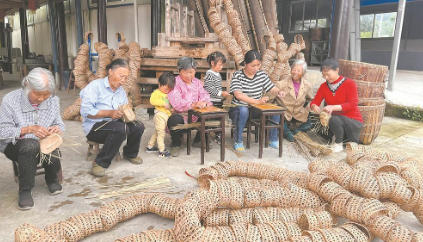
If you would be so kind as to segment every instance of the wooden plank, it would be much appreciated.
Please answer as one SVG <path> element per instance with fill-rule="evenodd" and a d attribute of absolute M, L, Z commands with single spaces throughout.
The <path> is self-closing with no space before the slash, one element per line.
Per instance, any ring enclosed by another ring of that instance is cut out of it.
<path fill-rule="evenodd" d="M 141 61 L 141 70 L 150 70 L 151 67 L 160 69 L 164 69 L 164 71 L 168 71 L 169 67 L 174 69 L 170 69 L 170 70 L 176 71 L 178 58 L 168 58 L 164 59 L 156 58 L 142 58 Z M 210 67 L 206 60 L 200 60 L 196 59 L 195 61 L 197 65 L 197 69 L 198 68 L 210 69 Z M 225 71 L 225 69 L 230 69 L 234 70 L 235 68 L 235 62 L 233 61 L 227 61 L 223 67 L 223 71 Z"/>
<path fill-rule="evenodd" d="M 193 37 L 192 38 L 186 37 L 166 37 L 166 39 L 167 41 L 176 42 L 176 41 L 190 44 L 199 44 L 214 43 L 219 41 L 219 40 L 217 36 L 213 37 L 208 37 L 210 38 Z"/>
<path fill-rule="evenodd" d="M 213 52 L 218 51 L 222 52 L 225 56 L 229 57 L 229 53 L 225 49 L 217 48 L 190 48 L 184 47 L 186 48 L 180 47 L 161 47 L 157 46 L 159 47 L 153 47 L 153 54 L 151 54 L 155 57 L 168 58 L 179 58 L 183 56 L 189 56 L 196 59 L 206 59 L 209 54 Z"/>
<path fill-rule="evenodd" d="M 136 83 L 142 84 L 157 85 L 158 85 L 158 78 L 141 77 L 140 77 L 138 79 L 137 77 Z"/>

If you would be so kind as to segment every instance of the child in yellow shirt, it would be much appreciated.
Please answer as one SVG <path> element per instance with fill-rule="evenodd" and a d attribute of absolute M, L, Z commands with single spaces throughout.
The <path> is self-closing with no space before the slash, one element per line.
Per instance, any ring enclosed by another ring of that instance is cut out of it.
<path fill-rule="evenodd" d="M 150 102 L 155 108 L 154 123 L 155 127 L 155 131 L 148 143 L 146 151 L 147 153 L 158 152 L 158 156 L 161 158 L 170 158 L 171 154 L 165 149 L 164 139 L 166 130 L 167 122 L 172 113 L 172 108 L 169 102 L 167 95 L 174 87 L 175 83 L 175 79 L 174 75 L 168 72 L 164 72 L 159 78 L 159 87 L 152 93 L 150 98 Z M 155 147 L 156 141 L 158 147 Z"/>

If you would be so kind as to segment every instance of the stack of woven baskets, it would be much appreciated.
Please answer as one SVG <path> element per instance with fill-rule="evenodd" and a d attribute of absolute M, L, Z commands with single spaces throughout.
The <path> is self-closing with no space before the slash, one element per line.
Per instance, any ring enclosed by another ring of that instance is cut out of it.
<path fill-rule="evenodd" d="M 385 81 L 389 67 L 384 66 L 345 60 L 339 60 L 340 68 L 340 75 L 346 77 L 353 79 L 356 82 L 358 91 L 359 108 L 363 118 L 364 125 L 360 134 L 359 141 L 364 144 L 371 144 L 374 139 L 378 136 L 384 115 L 385 107 L 384 93 L 385 87 Z"/>

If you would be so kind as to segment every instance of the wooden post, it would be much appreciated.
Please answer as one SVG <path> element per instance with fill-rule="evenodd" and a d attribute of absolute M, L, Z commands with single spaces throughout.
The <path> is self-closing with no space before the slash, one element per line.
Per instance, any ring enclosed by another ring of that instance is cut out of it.
<path fill-rule="evenodd" d="M 106 8 L 106 1 L 98 1 L 97 6 L 98 27 L 98 38 L 99 42 L 101 42 L 107 45 L 107 27 Z"/>
<path fill-rule="evenodd" d="M 188 16 L 188 36 L 190 37 L 194 37 L 195 35 L 195 16 L 194 11 L 190 10 L 192 11 L 188 11 L 187 18 Z"/>
<path fill-rule="evenodd" d="M 182 29 L 181 36 L 183 37 L 187 37 L 188 35 L 188 9 L 185 5 L 183 8 L 182 15 Z"/>

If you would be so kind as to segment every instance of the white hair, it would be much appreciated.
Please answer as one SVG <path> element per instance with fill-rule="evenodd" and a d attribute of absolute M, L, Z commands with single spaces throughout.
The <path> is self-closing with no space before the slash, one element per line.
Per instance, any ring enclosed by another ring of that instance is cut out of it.
<path fill-rule="evenodd" d="M 298 65 L 302 65 L 303 71 L 303 75 L 306 74 L 307 70 L 307 64 L 304 60 L 298 59 L 296 60 L 295 60 L 291 66 L 292 69 L 293 67 Z"/>
<path fill-rule="evenodd" d="M 27 95 L 32 91 L 48 91 L 54 96 L 56 93 L 55 84 L 55 80 L 53 74 L 48 70 L 44 68 L 37 67 L 30 71 L 27 76 L 23 78 L 22 83 L 22 87 L 25 91 Z"/>

